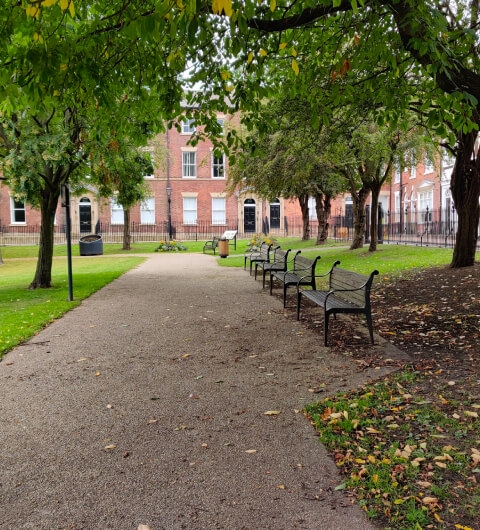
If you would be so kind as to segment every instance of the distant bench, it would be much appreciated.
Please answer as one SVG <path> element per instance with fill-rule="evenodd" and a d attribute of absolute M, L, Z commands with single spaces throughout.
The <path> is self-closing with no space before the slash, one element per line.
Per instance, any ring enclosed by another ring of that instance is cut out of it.
<path fill-rule="evenodd" d="M 220 240 L 225 240 L 233 241 L 233 245 L 236 250 L 236 242 L 237 230 L 231 230 L 229 231 L 225 231 L 220 237 L 214 236 L 212 240 L 206 241 L 203 247 L 203 254 L 207 251 L 213 251 L 214 254 L 216 254 L 216 249 L 218 248 Z"/>
<path fill-rule="evenodd" d="M 208 250 L 214 252 L 212 253 L 216 254 L 216 250 L 218 247 L 220 239 L 220 237 L 214 236 L 212 240 L 206 241 L 203 247 L 203 253 L 204 253 Z"/>
<path fill-rule="evenodd" d="M 378 275 L 378 271 L 374 270 L 369 276 L 362 275 L 355 272 L 337 267 L 341 262 L 336 261 L 329 272 L 325 276 L 329 275 L 329 289 L 326 291 L 316 290 L 314 285 L 311 290 L 303 289 L 298 286 L 297 293 L 297 321 L 300 317 L 300 309 L 302 297 L 307 298 L 324 309 L 324 344 L 327 345 L 329 318 L 332 313 L 335 318 L 338 313 L 354 314 L 364 314 L 366 319 L 372 345 L 374 342 L 371 309 L 370 296 L 371 288 L 375 275 Z"/>
<path fill-rule="evenodd" d="M 315 289 L 315 270 L 317 262 L 320 258 L 320 256 L 315 257 L 313 260 L 302 256 L 297 252 L 293 259 L 289 261 L 287 270 L 282 270 L 272 271 L 270 275 L 270 295 L 272 292 L 273 284 L 275 280 L 280 281 L 283 285 L 283 302 L 285 308 L 286 306 L 286 300 L 287 288 L 291 286 L 309 286 L 313 289 Z"/>

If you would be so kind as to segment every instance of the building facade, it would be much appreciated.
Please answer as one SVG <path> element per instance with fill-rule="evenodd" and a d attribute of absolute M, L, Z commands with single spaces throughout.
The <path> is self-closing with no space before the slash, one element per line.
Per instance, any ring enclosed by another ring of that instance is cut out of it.
<path fill-rule="evenodd" d="M 302 236 L 302 220 L 298 201 L 286 200 L 280 197 L 268 201 L 256 196 L 250 189 L 240 189 L 230 195 L 226 188 L 229 168 L 227 158 L 215 150 L 212 142 L 203 139 L 195 143 L 190 142 L 197 129 L 192 120 L 185 119 L 178 128 L 172 128 L 156 138 L 149 148 L 154 164 L 154 174 L 144 176 L 150 188 L 149 198 L 131 209 L 130 216 L 133 241 L 171 239 L 208 239 L 213 235 L 220 235 L 226 230 L 238 230 L 238 237 L 248 237 L 255 233 L 269 233 L 279 236 Z M 382 189 L 379 200 L 380 240 L 387 237 L 396 240 L 437 235 L 441 238 L 454 236 L 456 229 L 456 216 L 449 188 L 450 179 L 454 162 L 452 158 L 444 157 L 434 164 L 427 160 L 403 169 L 397 168 L 388 184 Z M 93 188 L 84 195 L 71 197 L 70 214 L 73 238 L 90 233 L 102 233 L 106 241 L 120 242 L 123 234 L 124 211 L 114 199 L 100 199 Z M 9 243 L 8 234 L 34 234 L 39 232 L 40 213 L 21 201 L 16 200 L 0 182 L 0 244 Z M 339 239 L 349 238 L 353 224 L 352 198 L 347 194 L 333 201 L 328 237 Z M 56 230 L 59 240 L 65 232 L 65 209 L 59 203 L 56 219 Z M 315 237 L 317 228 L 314 201 L 310 205 L 311 236 Z M 218 122 L 226 130 L 232 126 L 232 116 L 218 115 Z"/>

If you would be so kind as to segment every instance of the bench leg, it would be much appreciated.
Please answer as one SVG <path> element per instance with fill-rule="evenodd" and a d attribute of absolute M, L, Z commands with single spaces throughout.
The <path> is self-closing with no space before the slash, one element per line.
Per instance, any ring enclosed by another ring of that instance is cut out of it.
<path fill-rule="evenodd" d="M 301 298 L 302 294 L 300 290 L 298 290 L 297 295 L 297 306 L 296 315 L 297 321 L 300 320 L 300 314 Z"/>
<path fill-rule="evenodd" d="M 255 282 L 257 279 L 258 263 L 257 264 L 256 262 L 255 267 L 254 276 Z"/>
<path fill-rule="evenodd" d="M 262 289 L 266 288 L 265 287 L 266 275 L 267 272 L 266 269 L 263 269 L 262 282 Z"/>
<path fill-rule="evenodd" d="M 287 285 L 288 284 L 284 283 L 283 294 L 283 305 L 285 309 L 286 307 L 286 303 L 287 289 Z"/>
<path fill-rule="evenodd" d="M 247 257 L 245 255 L 244 260 L 244 270 L 246 270 Z"/>
<path fill-rule="evenodd" d="M 369 331 L 371 342 L 371 344 L 374 344 L 374 340 L 373 327 L 371 314 L 367 313 L 366 314 L 366 318 L 367 324 Z"/>
<path fill-rule="evenodd" d="M 326 312 L 325 311 L 324 326 L 324 345 L 327 346 L 327 344 L 328 338 L 327 340 L 328 335 L 329 319 L 330 313 Z"/>
<path fill-rule="evenodd" d="M 270 272 L 269 292 L 271 296 L 272 295 L 273 281 L 273 276 Z"/>

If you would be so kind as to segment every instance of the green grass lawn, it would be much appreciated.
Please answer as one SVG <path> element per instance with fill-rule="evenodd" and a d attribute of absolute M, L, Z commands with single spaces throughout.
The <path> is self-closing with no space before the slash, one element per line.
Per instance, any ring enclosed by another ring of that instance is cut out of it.
<path fill-rule="evenodd" d="M 31 337 L 47 325 L 77 305 L 84 299 L 128 270 L 142 262 L 144 258 L 134 256 L 122 258 L 110 258 L 94 257 L 73 260 L 73 289 L 74 301 L 68 301 L 67 259 L 55 258 L 52 271 L 53 288 L 49 289 L 28 290 L 28 287 L 33 278 L 37 260 L 32 258 L 14 259 L 6 259 L 2 249 L 5 264 L 0 266 L 0 357 L 15 346 Z M 19 255 L 23 255 L 24 248 L 20 247 Z M 9 253 L 14 254 L 12 246 Z"/>
<path fill-rule="evenodd" d="M 121 251 L 122 244 L 103 244 L 104 257 L 91 256 L 75 259 L 79 254 L 78 245 L 73 245 L 74 267 L 73 287 L 75 301 L 68 302 L 67 270 L 65 257 L 67 248 L 63 245 L 55 246 L 52 276 L 54 285 L 52 289 L 31 291 L 27 288 L 33 278 L 38 250 L 37 246 L 2 247 L 1 251 L 5 264 L 1 266 L 0 285 L 0 356 L 19 343 L 27 339 L 85 298 L 140 262 L 142 258 L 134 255 L 153 253 L 158 243 L 134 243 L 131 251 Z M 346 246 L 334 245 L 314 248 L 314 240 L 304 241 L 297 239 L 278 238 L 277 243 L 283 248 L 302 249 L 302 255 L 309 257 L 322 256 L 316 269 L 320 273 L 327 271 L 335 260 L 341 260 L 341 266 L 362 273 L 368 273 L 375 269 L 379 270 L 381 277 L 407 275 L 413 268 L 446 265 L 451 261 L 452 250 L 429 247 L 416 247 L 392 245 L 379 245 L 378 252 L 370 253 L 366 248 L 350 252 Z M 238 240 L 236 249 L 230 244 L 228 258 L 216 258 L 219 266 L 243 267 L 243 255 L 250 240 Z M 204 241 L 186 241 L 187 252 L 202 252 Z M 109 254 L 117 257 L 109 259 Z"/>
<path fill-rule="evenodd" d="M 320 274 L 329 270 L 334 261 L 340 260 L 342 268 L 350 269 L 363 274 L 368 274 L 376 268 L 382 276 L 397 276 L 401 274 L 407 274 L 411 269 L 447 265 L 451 262 L 453 250 L 444 248 L 391 245 L 379 245 L 377 251 L 372 253 L 368 251 L 368 247 L 351 251 L 345 246 L 338 245 L 313 247 L 313 242 L 296 241 L 288 240 L 283 243 L 280 239 L 279 243 L 282 248 L 302 249 L 302 256 L 313 258 L 320 254 L 321 258 L 317 265 L 317 273 Z M 219 259 L 219 264 L 223 266 L 238 267 L 243 267 L 244 260 L 243 255 L 234 255 L 231 249 L 229 258 Z"/>

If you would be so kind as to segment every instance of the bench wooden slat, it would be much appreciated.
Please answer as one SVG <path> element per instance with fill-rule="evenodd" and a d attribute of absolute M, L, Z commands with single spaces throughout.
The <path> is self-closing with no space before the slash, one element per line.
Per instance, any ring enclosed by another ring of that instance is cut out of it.
<path fill-rule="evenodd" d="M 297 321 L 300 317 L 300 309 L 302 295 L 324 309 L 324 342 L 327 346 L 329 318 L 332 313 L 335 316 L 340 313 L 351 314 L 364 314 L 366 319 L 372 345 L 374 342 L 370 298 L 371 287 L 373 282 L 374 276 L 379 274 L 376 269 L 368 276 L 337 267 L 340 262 L 336 261 L 329 272 L 329 289 L 325 291 L 321 291 L 314 288 L 311 290 L 297 288 Z"/>

